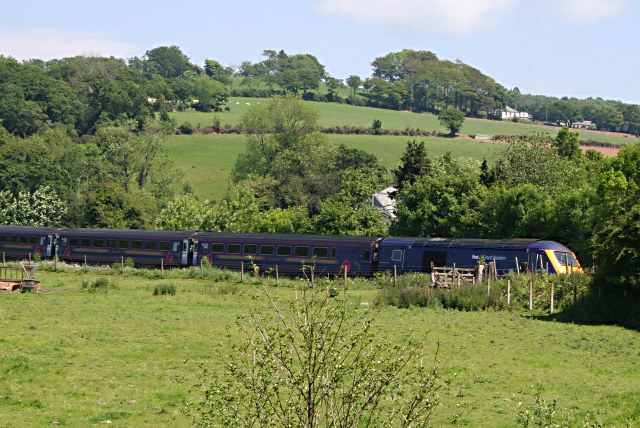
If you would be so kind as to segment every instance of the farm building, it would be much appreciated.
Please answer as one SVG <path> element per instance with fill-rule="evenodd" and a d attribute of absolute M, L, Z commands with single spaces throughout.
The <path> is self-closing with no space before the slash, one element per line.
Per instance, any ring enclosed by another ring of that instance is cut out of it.
<path fill-rule="evenodd" d="M 510 107 L 506 106 L 505 109 L 498 111 L 499 115 L 502 120 L 511 120 L 515 119 L 528 121 L 532 120 L 532 115 L 527 112 L 520 112 Z"/>

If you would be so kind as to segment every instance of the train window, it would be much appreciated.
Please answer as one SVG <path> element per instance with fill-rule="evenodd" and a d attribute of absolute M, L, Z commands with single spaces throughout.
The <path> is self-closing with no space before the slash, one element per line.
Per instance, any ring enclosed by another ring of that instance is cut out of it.
<path fill-rule="evenodd" d="M 328 248 L 324 247 L 314 247 L 313 252 L 313 257 L 322 258 L 327 258 L 328 256 Z"/>
<path fill-rule="evenodd" d="M 369 260 L 370 258 L 370 253 L 371 255 L 370 249 L 365 249 L 363 252 L 363 260 Z"/>
<path fill-rule="evenodd" d="M 163 251 L 167 251 L 171 250 L 171 243 L 167 241 L 160 241 L 159 244 L 159 250 Z"/>
<path fill-rule="evenodd" d="M 302 247 L 299 246 L 295 247 L 295 256 L 300 257 L 308 257 L 310 253 L 310 248 L 305 246 L 306 247 Z"/>
<path fill-rule="evenodd" d="M 82 239 L 80 245 L 80 246 L 84 247 L 88 247 L 91 246 L 91 239 Z"/>
<path fill-rule="evenodd" d="M 211 246 L 211 252 L 214 253 L 224 253 L 224 244 L 222 243 L 213 243 Z"/>
<path fill-rule="evenodd" d="M 274 253 L 274 246 L 272 245 L 263 245 L 261 246 L 260 247 L 260 255 L 273 255 Z"/>
<path fill-rule="evenodd" d="M 280 245 L 282 246 L 278 246 L 277 251 L 277 255 L 282 256 L 287 256 L 291 255 L 292 247 L 290 246 L 286 246 Z"/>
<path fill-rule="evenodd" d="M 28 238 L 24 236 L 20 236 L 18 240 L 19 243 L 28 243 Z"/>
<path fill-rule="evenodd" d="M 109 248 L 116 248 L 116 240 L 114 239 L 107 239 L 106 242 L 106 247 Z"/>
<path fill-rule="evenodd" d="M 174 251 L 174 252 L 178 251 L 178 247 L 179 243 L 177 242 L 173 242 L 173 247 L 172 251 Z"/>
<path fill-rule="evenodd" d="M 5 242 L 7 241 L 7 237 L 5 236 L 0 236 L 0 242 Z"/>
<path fill-rule="evenodd" d="M 8 242 L 12 243 L 16 243 L 17 241 L 17 236 L 9 236 Z"/>
<path fill-rule="evenodd" d="M 136 240 L 132 241 L 131 242 L 131 248 L 134 249 L 142 249 L 143 246 L 142 241 Z"/>
<path fill-rule="evenodd" d="M 332 258 L 336 258 L 337 256 L 337 251 L 336 247 L 332 247 L 331 250 L 331 256 Z"/>
<path fill-rule="evenodd" d="M 67 237 L 63 237 L 62 239 L 61 237 L 61 246 L 65 246 L 65 248 L 68 244 L 68 239 Z"/>
<path fill-rule="evenodd" d="M 29 243 L 32 244 L 36 244 L 37 246 L 38 242 L 38 237 L 34 236 L 30 237 L 29 238 Z"/>
<path fill-rule="evenodd" d="M 77 238 L 73 238 L 69 240 L 69 245 L 73 247 L 77 247 L 80 246 L 80 240 Z"/>
<path fill-rule="evenodd" d="M 245 244 L 243 247 L 243 253 L 246 254 L 254 255 L 257 254 L 257 245 L 253 244 Z"/>
<path fill-rule="evenodd" d="M 47 238 L 43 237 L 40 237 L 39 244 L 39 245 L 44 246 L 45 244 L 45 239 Z"/>
<path fill-rule="evenodd" d="M 402 259 L 403 254 L 403 250 L 396 249 L 392 251 L 391 260 L 394 261 L 401 261 Z"/>
<path fill-rule="evenodd" d="M 93 242 L 93 246 L 97 248 L 101 248 L 104 247 L 104 240 L 100 239 L 95 239 Z"/>
<path fill-rule="evenodd" d="M 569 266 L 575 267 L 579 266 L 578 262 L 573 253 L 567 253 L 567 257 Z"/>
<path fill-rule="evenodd" d="M 206 243 L 201 243 L 201 250 L 199 250 L 203 253 L 207 253 L 209 250 L 209 243 L 204 242 Z"/>
<path fill-rule="evenodd" d="M 147 250 L 156 250 L 157 248 L 156 241 L 145 241 L 144 245 L 144 249 Z"/>
<path fill-rule="evenodd" d="M 123 249 L 128 249 L 130 245 L 130 242 L 127 240 L 120 240 L 118 243 L 118 248 Z"/>
<path fill-rule="evenodd" d="M 227 247 L 227 253 L 232 254 L 239 254 L 240 252 L 240 244 L 228 244 Z"/>

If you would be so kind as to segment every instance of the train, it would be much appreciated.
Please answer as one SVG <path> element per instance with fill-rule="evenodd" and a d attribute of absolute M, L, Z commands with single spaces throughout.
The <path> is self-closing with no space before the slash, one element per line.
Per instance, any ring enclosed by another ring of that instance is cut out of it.
<path fill-rule="evenodd" d="M 281 274 L 299 275 L 304 268 L 312 268 L 316 274 L 337 275 L 346 273 L 351 276 L 371 276 L 378 273 L 395 271 L 399 274 L 413 272 L 430 273 L 434 267 L 474 268 L 483 262 L 495 262 L 496 272 L 501 275 L 516 271 L 545 271 L 549 273 L 582 273 L 583 269 L 572 251 L 564 245 L 553 241 L 530 239 L 466 239 L 423 237 L 389 237 L 339 236 L 296 234 L 224 233 L 201 231 L 179 231 L 0 226 L 0 249 L 3 259 L 51 259 L 55 257 L 62 261 L 73 263 L 110 264 L 131 259 L 135 265 L 147 267 L 158 266 L 182 268 L 201 265 L 205 257 L 210 265 L 222 268 L 237 270 L 241 267 L 258 269 L 262 272 L 278 269 Z"/>

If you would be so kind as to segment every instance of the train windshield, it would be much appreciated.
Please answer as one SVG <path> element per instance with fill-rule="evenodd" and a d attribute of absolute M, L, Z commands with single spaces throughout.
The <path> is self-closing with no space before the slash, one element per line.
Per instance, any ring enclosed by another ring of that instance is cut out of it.
<path fill-rule="evenodd" d="M 560 264 L 560 265 L 564 266 L 579 267 L 579 264 L 574 254 L 572 253 L 556 251 L 555 254 L 557 259 Z"/>

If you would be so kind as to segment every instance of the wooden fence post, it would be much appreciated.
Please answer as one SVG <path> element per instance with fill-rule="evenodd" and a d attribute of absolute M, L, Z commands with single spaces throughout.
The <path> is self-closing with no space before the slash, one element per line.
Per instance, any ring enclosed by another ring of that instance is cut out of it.
<path fill-rule="evenodd" d="M 553 314 L 554 310 L 554 284 L 555 283 L 551 282 L 550 295 L 550 313 Z"/>
<path fill-rule="evenodd" d="M 204 273 L 203 260 L 201 257 L 200 262 L 200 267 L 201 279 L 204 279 Z"/>
<path fill-rule="evenodd" d="M 517 276 L 518 275 L 520 275 L 520 269 L 519 264 L 518 257 L 515 257 L 516 269 Z"/>
<path fill-rule="evenodd" d="M 490 297 L 491 286 L 491 282 L 489 281 L 488 280 L 487 287 L 487 297 Z"/>
<path fill-rule="evenodd" d="M 394 264 L 394 270 L 393 268 L 394 273 L 393 280 L 393 286 L 396 287 L 397 287 L 397 265 Z"/>
<path fill-rule="evenodd" d="M 125 257 L 121 256 L 121 274 L 124 274 L 124 258 Z"/>
<path fill-rule="evenodd" d="M 511 303 L 511 282 L 510 278 L 507 282 L 507 304 L 510 305 Z"/>
<path fill-rule="evenodd" d="M 529 282 L 529 310 L 532 311 L 533 309 L 533 284 L 534 284 L 533 280 Z"/>
<path fill-rule="evenodd" d="M 348 269 L 348 265 L 345 264 L 343 267 L 343 284 L 346 290 L 347 285 Z"/>
<path fill-rule="evenodd" d="M 87 270 L 87 262 L 86 253 L 84 256 L 84 271 L 86 274 Z"/>
<path fill-rule="evenodd" d="M 164 278 L 164 260 L 165 259 L 161 258 L 161 278 Z"/>
<path fill-rule="evenodd" d="M 278 288 L 280 284 L 279 279 L 279 272 L 278 265 L 275 266 L 276 281 L 276 285 Z"/>
<path fill-rule="evenodd" d="M 241 282 L 244 282 L 244 264 L 242 260 L 240 265 L 241 271 Z"/>
<path fill-rule="evenodd" d="M 57 265 L 58 259 L 57 252 L 54 256 L 54 271 L 57 271 Z"/>
<path fill-rule="evenodd" d="M 5 253 L 4 251 L 2 254 L 2 259 L 3 267 L 6 266 Z"/>

